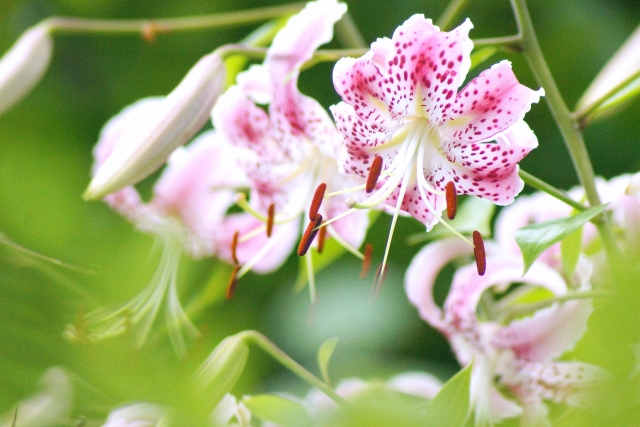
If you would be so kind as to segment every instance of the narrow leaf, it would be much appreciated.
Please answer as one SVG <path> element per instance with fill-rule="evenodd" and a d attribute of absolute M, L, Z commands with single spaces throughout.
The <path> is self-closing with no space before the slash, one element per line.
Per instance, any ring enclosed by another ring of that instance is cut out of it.
<path fill-rule="evenodd" d="M 331 357 L 335 349 L 338 342 L 338 337 L 333 338 L 329 339 L 322 344 L 318 351 L 318 362 L 321 373 L 324 381 L 328 384 L 330 383 L 328 371 L 328 365 Z"/>
<path fill-rule="evenodd" d="M 271 422 L 284 427 L 300 427 L 313 426 L 312 420 L 305 407 L 301 404 L 280 396 L 267 394 L 250 396 L 243 399 L 244 404 L 250 410 L 252 414 L 264 421 Z"/>
<path fill-rule="evenodd" d="M 498 52 L 498 48 L 494 46 L 488 46 L 472 53 L 470 58 L 471 62 L 470 70 L 472 70 L 483 62 L 491 58 L 494 54 Z"/>
<path fill-rule="evenodd" d="M 579 228 L 561 241 L 561 256 L 564 272 L 567 277 L 571 277 L 576 267 L 582 248 L 582 235 L 583 227 L 579 227 Z"/>
<path fill-rule="evenodd" d="M 468 366 L 456 374 L 446 383 L 435 397 L 429 404 L 427 408 L 426 417 L 427 425 L 435 427 L 443 426 L 452 427 L 460 427 L 464 426 L 469 414 L 470 408 L 470 384 L 472 367 L 473 363 Z"/>
<path fill-rule="evenodd" d="M 524 227 L 516 231 L 515 238 L 523 254 L 524 266 L 524 273 L 526 273 L 535 260 L 549 247 L 565 238 L 577 230 L 605 209 L 607 205 L 602 205 L 590 208 L 574 216 L 549 221 Z"/>

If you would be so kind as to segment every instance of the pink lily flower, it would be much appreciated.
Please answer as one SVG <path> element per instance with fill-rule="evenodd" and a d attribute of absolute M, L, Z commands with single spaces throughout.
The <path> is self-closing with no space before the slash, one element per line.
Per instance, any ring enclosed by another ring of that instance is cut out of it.
<path fill-rule="evenodd" d="M 245 171 L 249 179 L 250 201 L 238 200 L 247 213 L 230 216 L 220 230 L 220 241 L 231 242 L 234 232 L 239 231 L 238 243 L 235 251 L 225 250 L 220 255 L 231 262 L 233 251 L 241 267 L 237 278 L 251 269 L 266 273 L 281 265 L 294 247 L 303 225 L 303 218 L 313 201 L 315 192 L 322 183 L 326 184 L 326 194 L 354 184 L 354 180 L 338 173 L 337 158 L 341 144 L 341 137 L 326 111 L 317 101 L 300 93 L 297 84 L 300 68 L 319 46 L 331 40 L 334 25 L 346 11 L 346 5 L 335 0 L 320 0 L 310 3 L 299 13 L 291 18 L 286 25 L 275 37 L 263 64 L 252 67 L 237 77 L 237 84 L 220 97 L 212 112 L 214 127 L 234 145 L 247 151 L 247 157 L 237 165 Z M 368 223 L 367 216 L 363 214 L 352 220 L 340 220 L 327 227 L 328 233 L 356 254 L 363 240 Z M 346 196 L 338 195 L 326 199 L 317 212 L 323 218 L 335 216 L 346 210 Z M 272 236 L 265 238 L 265 232 L 273 224 Z M 260 107 L 268 103 L 268 112 Z M 323 200 L 322 194 L 316 199 Z"/>
<path fill-rule="evenodd" d="M 523 187 L 523 182 L 518 176 L 518 164 L 537 144 L 537 138 L 522 119 L 533 103 L 538 102 L 543 90 L 534 91 L 518 83 L 508 61 L 502 61 L 482 73 L 459 91 L 470 67 L 470 53 L 474 45 L 468 36 L 472 23 L 467 20 L 451 32 L 442 32 L 422 15 L 414 15 L 396 29 L 392 38 L 379 39 L 371 45 L 371 50 L 359 58 L 343 58 L 336 64 L 333 75 L 334 85 L 343 101 L 330 108 L 345 140 L 340 157 L 340 169 L 346 174 L 369 177 L 375 159 L 382 159 L 382 171 L 371 179 L 377 179 L 376 189 L 364 202 L 351 204 L 354 209 L 368 209 L 380 206 L 394 212 L 391 234 L 399 212 L 409 214 L 426 225 L 428 231 L 438 222 L 448 225 L 441 219 L 441 212 L 446 206 L 447 184 L 453 183 L 453 193 L 479 196 L 500 205 L 510 204 Z"/>
<path fill-rule="evenodd" d="M 96 340 L 124 332 L 129 325 L 134 325 L 137 345 L 143 345 L 161 305 L 165 305 L 167 326 L 172 343 L 179 354 L 185 354 L 186 348 L 182 330 L 190 336 L 197 336 L 197 331 L 186 315 L 178 299 L 177 284 L 177 273 L 181 257 L 184 252 L 195 258 L 215 255 L 217 251 L 215 236 L 222 223 L 228 208 L 234 203 L 236 188 L 246 185 L 246 177 L 233 163 L 239 152 L 214 131 L 208 131 L 199 136 L 187 147 L 180 147 L 170 156 L 166 169 L 154 186 L 152 199 L 145 204 L 134 187 L 127 187 L 106 197 L 104 201 L 143 231 L 155 234 L 162 241 L 164 249 L 158 270 L 149 284 L 141 293 L 128 303 L 114 310 L 100 309 L 86 315 L 84 325 L 70 326 L 67 331 L 68 338 Z M 94 150 L 95 162 L 94 171 L 122 145 L 137 141 L 137 133 L 144 132 L 146 125 L 162 106 L 162 98 L 149 98 L 141 100 L 126 108 L 107 123 L 101 132 L 100 139 Z"/>
<path fill-rule="evenodd" d="M 473 361 L 470 395 L 477 425 L 491 425 L 505 418 L 521 416 L 523 425 L 530 426 L 550 425 L 544 400 L 580 407 L 587 407 L 591 393 L 606 376 L 605 370 L 589 364 L 575 361 L 557 361 L 559 357 L 571 350 L 586 330 L 592 309 L 590 300 L 575 300 L 551 304 L 534 312 L 529 316 L 512 319 L 508 316 L 499 316 L 524 290 L 544 289 L 553 297 L 566 295 L 569 290 L 565 281 L 557 271 L 542 262 L 535 262 L 524 277 L 521 256 L 513 255 L 491 242 L 487 246 L 487 270 L 484 276 L 477 276 L 474 266 L 468 265 L 461 268 L 455 273 L 449 294 L 442 309 L 433 300 L 433 286 L 440 269 L 453 259 L 469 254 L 469 247 L 458 239 L 449 238 L 432 243 L 424 247 L 413 260 L 407 272 L 405 286 L 409 299 L 418 309 L 421 317 L 438 330 L 449 340 L 460 364 L 467 365 Z M 483 292 L 492 288 L 504 293 L 515 283 L 523 284 L 519 289 L 486 307 L 480 303 Z M 517 399 L 517 403 L 503 395 L 501 391 L 507 390 Z M 483 308 L 478 316 L 479 305 Z"/>

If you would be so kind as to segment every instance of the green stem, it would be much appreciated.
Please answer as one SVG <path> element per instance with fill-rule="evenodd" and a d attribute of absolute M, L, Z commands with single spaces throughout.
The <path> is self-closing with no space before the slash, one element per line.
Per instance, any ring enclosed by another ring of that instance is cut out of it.
<path fill-rule="evenodd" d="M 584 128 L 590 119 L 592 115 L 601 105 L 605 103 L 624 89 L 631 83 L 639 78 L 640 78 L 640 69 L 617 85 L 615 86 L 603 95 L 585 107 L 573 113 L 572 117 L 575 123 Z"/>
<path fill-rule="evenodd" d="M 440 17 L 437 21 L 437 26 L 443 31 L 447 30 L 467 5 L 469 2 L 469 0 L 452 0 L 447 7 Z"/>
<path fill-rule="evenodd" d="M 67 17 L 53 17 L 43 20 L 42 24 L 48 27 L 53 34 L 99 33 L 117 35 L 139 34 L 152 36 L 156 34 L 177 31 L 188 31 L 209 28 L 251 24 L 264 21 L 284 15 L 296 13 L 304 7 L 305 3 L 295 3 L 286 5 L 274 6 L 238 11 L 198 16 L 164 19 L 116 20 L 104 20 Z"/>
<path fill-rule="evenodd" d="M 512 35 L 514 36 L 495 37 L 491 38 L 473 39 L 474 47 L 493 46 L 499 46 L 511 50 L 515 52 L 522 52 L 522 39 L 520 35 Z"/>
<path fill-rule="evenodd" d="M 520 168 L 519 174 L 520 178 L 528 185 L 536 189 L 544 192 L 559 200 L 580 211 L 588 210 L 588 207 L 570 198 L 568 194 L 558 189 L 536 177 L 521 169 Z"/>
<path fill-rule="evenodd" d="M 357 48 L 368 49 L 369 46 L 348 11 L 342 18 L 341 20 L 336 23 L 335 28 L 336 37 L 343 46 L 350 48 Z"/>
<path fill-rule="evenodd" d="M 545 99 L 564 139 L 581 184 L 585 190 L 586 197 L 591 207 L 601 205 L 601 201 L 596 189 L 594 172 L 581 131 L 574 125 L 571 114 L 564 101 L 550 71 L 538 42 L 526 4 L 526 0 L 510 0 L 522 40 L 523 53 L 529 64 L 533 74 L 537 81 L 545 90 Z M 609 218 L 604 212 L 597 223 L 598 228 L 609 256 L 612 260 L 620 253 L 614 238 Z"/>
<path fill-rule="evenodd" d="M 295 374 L 311 385 L 317 388 L 338 404 L 345 404 L 344 399 L 338 395 L 335 391 L 324 382 L 312 374 L 294 360 L 272 342 L 268 338 L 256 331 L 251 330 L 239 333 L 246 345 L 253 343 L 261 348 L 281 364 Z"/>

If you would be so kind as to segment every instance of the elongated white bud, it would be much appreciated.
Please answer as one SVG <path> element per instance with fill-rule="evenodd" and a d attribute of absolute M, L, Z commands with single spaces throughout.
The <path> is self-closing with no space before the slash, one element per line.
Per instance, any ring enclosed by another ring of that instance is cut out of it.
<path fill-rule="evenodd" d="M 222 58 L 215 52 L 205 56 L 197 62 L 180 83 L 162 102 L 154 111 L 155 117 L 149 118 L 146 130 L 126 147 L 116 150 L 98 169 L 84 194 L 85 199 L 98 199 L 123 188 L 136 183 L 152 173 L 161 166 L 175 149 L 189 141 L 204 125 L 208 121 L 211 109 L 224 88 L 226 73 Z"/>
<path fill-rule="evenodd" d="M 0 60 L 0 115 L 20 101 L 40 80 L 44 74 L 50 62 L 53 48 L 53 42 L 47 27 L 40 25 L 27 30 L 15 43 L 11 48 Z"/>

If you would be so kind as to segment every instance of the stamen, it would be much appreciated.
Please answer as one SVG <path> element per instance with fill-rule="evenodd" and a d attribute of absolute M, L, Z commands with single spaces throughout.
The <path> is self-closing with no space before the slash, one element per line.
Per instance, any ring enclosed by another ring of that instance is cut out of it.
<path fill-rule="evenodd" d="M 362 264 L 362 269 L 360 274 L 360 278 L 365 278 L 368 274 L 370 269 L 372 256 L 373 252 L 373 248 L 371 244 L 366 244 L 364 254 L 364 258 Z"/>
<path fill-rule="evenodd" d="M 231 300 L 234 294 L 237 287 L 238 281 L 237 275 L 240 268 L 240 266 L 239 265 L 235 265 L 232 271 L 227 287 L 225 295 L 227 300 Z"/>
<path fill-rule="evenodd" d="M 485 274 L 486 268 L 486 254 L 483 240 L 481 234 L 477 231 L 473 232 L 474 253 L 478 274 L 481 276 Z"/>
<path fill-rule="evenodd" d="M 302 237 L 298 247 L 298 255 L 303 256 L 307 253 L 313 240 L 317 234 L 319 229 L 318 227 L 322 224 L 322 215 L 318 214 L 315 220 L 310 221 Z"/>
<path fill-rule="evenodd" d="M 326 238 L 327 232 L 327 227 L 321 225 L 318 232 L 318 241 L 317 250 L 319 254 L 322 253 L 324 247 L 324 243 Z"/>
<path fill-rule="evenodd" d="M 380 292 L 386 278 L 388 271 L 388 266 L 385 264 L 381 264 L 378 268 L 374 280 L 374 282 L 370 300 L 372 302 L 376 300 Z"/>
<path fill-rule="evenodd" d="M 268 208 L 268 214 L 266 228 L 266 233 L 267 237 L 271 237 L 273 229 L 275 214 L 275 204 L 271 203 Z"/>
<path fill-rule="evenodd" d="M 381 173 L 382 169 L 382 156 L 376 155 L 373 160 L 370 168 L 366 183 L 365 189 L 367 193 L 371 193 L 374 190 Z"/>
<path fill-rule="evenodd" d="M 321 183 L 316 189 L 312 201 L 311 205 L 309 209 L 309 217 L 311 221 L 315 220 L 323 200 L 326 189 L 326 183 Z"/>
<path fill-rule="evenodd" d="M 451 181 L 446 184 L 446 195 L 447 215 L 450 220 L 452 220 L 455 218 L 457 210 L 457 194 L 454 182 Z"/>
<path fill-rule="evenodd" d="M 234 265 L 238 265 L 239 263 L 237 256 L 237 249 L 239 237 L 239 231 L 236 231 L 233 236 L 233 238 L 231 246 L 231 255 Z"/>

